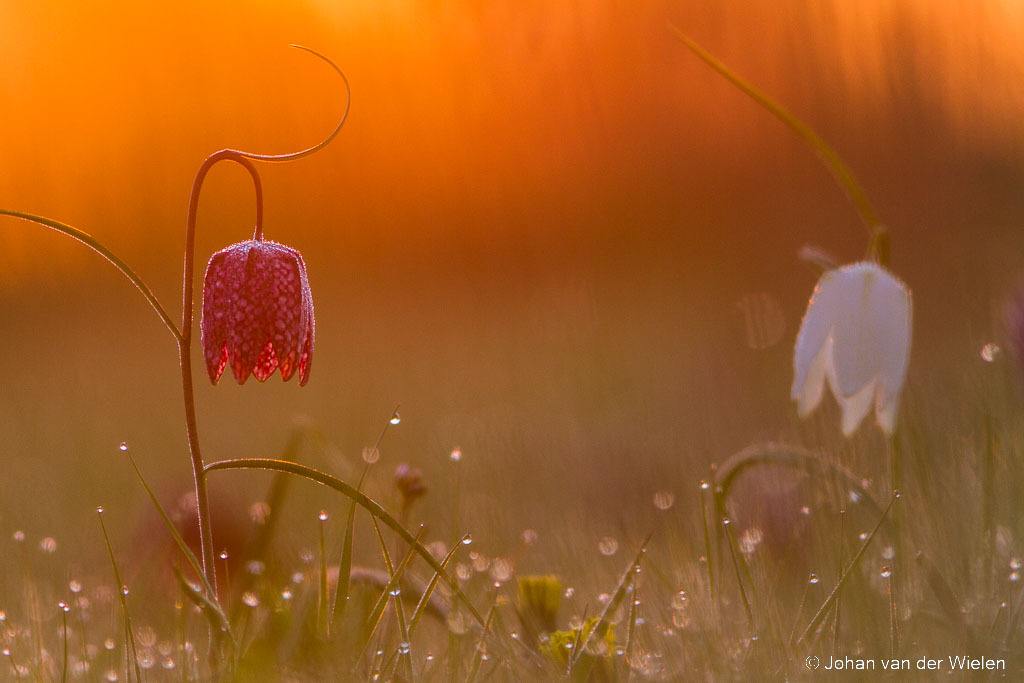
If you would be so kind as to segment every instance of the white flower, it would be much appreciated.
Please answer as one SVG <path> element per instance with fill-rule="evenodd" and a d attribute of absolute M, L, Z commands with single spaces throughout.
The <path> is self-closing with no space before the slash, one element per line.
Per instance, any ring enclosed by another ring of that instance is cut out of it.
<path fill-rule="evenodd" d="M 877 422 L 885 434 L 892 434 L 895 427 L 900 395 L 906 374 L 911 337 L 912 304 L 910 291 L 903 283 L 878 264 L 863 261 L 825 272 L 816 286 L 797 337 L 794 361 L 795 374 L 790 397 L 797 401 L 799 414 L 802 418 L 815 409 L 821 400 L 826 379 L 841 408 L 843 434 L 849 436 L 856 430 L 874 403 Z"/>

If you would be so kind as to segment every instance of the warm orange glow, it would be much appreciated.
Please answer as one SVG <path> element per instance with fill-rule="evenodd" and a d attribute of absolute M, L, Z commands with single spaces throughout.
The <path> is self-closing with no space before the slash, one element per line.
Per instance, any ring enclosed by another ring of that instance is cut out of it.
<path fill-rule="evenodd" d="M 571 244 L 581 232 L 596 240 L 619 231 L 621 214 L 675 215 L 683 206 L 700 207 L 700 184 L 717 169 L 740 173 L 757 151 L 793 142 L 687 54 L 663 28 L 671 20 L 815 123 L 815 109 L 848 117 L 825 126 L 835 137 L 889 121 L 876 146 L 916 125 L 970 147 L 1000 149 L 1023 140 L 1019 112 L 1024 110 L 1024 11 L 1018 3 L 938 5 L 927 0 L 909 2 L 753 3 L 714 12 L 667 3 L 560 3 L 354 2 L 250 3 L 229 7 L 192 1 L 161 9 L 110 0 L 86 4 L 8 2 L 0 12 L 0 99 L 0 204 L 61 217 L 107 238 L 125 257 L 146 258 L 177 248 L 185 194 L 192 174 L 203 156 L 226 145 L 273 152 L 293 149 L 319 139 L 343 104 L 330 71 L 307 55 L 284 48 L 289 41 L 309 44 L 331 55 L 353 80 L 353 117 L 330 152 L 300 167 L 267 171 L 270 220 L 295 223 L 330 244 L 386 240 L 551 240 Z M 208 190 L 220 197 L 204 208 L 207 220 L 243 227 L 249 220 L 249 198 L 226 171 Z M 3 220 L 3 283 L 34 271 L 28 255 L 39 235 Z M 226 228 L 210 245 L 242 238 L 243 228 Z M 66 265 L 88 256 L 57 249 L 56 262 Z"/>

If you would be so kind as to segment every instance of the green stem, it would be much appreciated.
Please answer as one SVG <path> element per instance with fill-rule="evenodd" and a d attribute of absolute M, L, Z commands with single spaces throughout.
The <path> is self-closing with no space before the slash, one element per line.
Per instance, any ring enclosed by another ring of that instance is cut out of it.
<path fill-rule="evenodd" d="M 328 63 L 341 77 L 345 85 L 347 96 L 346 108 L 334 130 L 318 144 L 295 153 L 268 155 L 228 149 L 218 151 L 207 158 L 200 167 L 193 182 L 188 209 L 184 255 L 183 292 L 183 312 L 179 345 L 179 357 L 181 370 L 187 434 L 194 478 L 203 567 L 210 585 L 217 590 L 215 561 L 204 467 L 200 451 L 196 419 L 191 360 L 191 345 L 193 321 L 193 308 L 195 233 L 199 198 L 204 180 L 212 167 L 220 161 L 227 160 L 240 164 L 249 172 L 253 180 L 256 196 L 256 223 L 253 240 L 262 240 L 263 203 L 262 186 L 257 172 L 250 160 L 269 162 L 282 162 L 295 160 L 313 154 L 326 146 L 337 136 L 347 117 L 351 102 L 351 93 L 346 76 L 330 59 L 311 49 L 296 45 L 291 45 L 316 55 Z"/>
<path fill-rule="evenodd" d="M 47 227 L 71 237 L 95 251 L 117 268 L 141 293 L 151 305 L 178 343 L 181 339 L 181 334 L 177 327 L 151 290 L 139 276 L 122 260 L 89 234 L 74 227 L 56 220 L 24 212 L 0 209 L 0 214 L 15 217 Z"/>
<path fill-rule="evenodd" d="M 741 77 L 670 23 L 669 30 L 689 49 L 712 68 L 773 115 L 809 144 L 831 173 L 850 199 L 869 231 L 869 241 L 868 257 L 885 265 L 887 258 L 887 232 L 852 172 L 834 149 L 809 127 L 788 110 L 765 93 Z"/>

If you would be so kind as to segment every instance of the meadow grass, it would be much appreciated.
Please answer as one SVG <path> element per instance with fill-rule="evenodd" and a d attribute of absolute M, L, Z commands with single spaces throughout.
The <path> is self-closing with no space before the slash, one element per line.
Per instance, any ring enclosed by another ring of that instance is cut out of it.
<path fill-rule="evenodd" d="M 1003 668 L 987 672 L 953 670 L 954 678 L 1018 676 L 1024 671 L 1021 510 L 1016 497 L 1024 480 L 1019 402 L 1010 383 L 985 378 L 957 417 L 968 430 L 957 431 L 927 397 L 944 389 L 939 381 L 909 384 L 897 433 L 888 440 L 865 426 L 851 440 L 839 436 L 837 409 L 831 403 L 789 431 L 791 439 L 756 442 L 730 455 L 711 458 L 708 471 L 693 477 L 687 491 L 656 487 L 643 502 L 631 499 L 614 471 L 600 472 L 610 494 L 603 509 L 619 526 L 590 544 L 574 518 L 548 524 L 557 534 L 539 534 L 524 521 L 520 534 L 501 533 L 488 492 L 507 484 L 498 476 L 469 468 L 456 447 L 439 475 L 425 477 L 428 496 L 406 469 L 393 478 L 379 461 L 390 430 L 402 430 L 397 408 L 383 417 L 379 435 L 354 464 L 333 457 L 341 450 L 315 421 L 298 422 L 281 452 L 250 453 L 203 464 L 198 474 L 215 482 L 208 512 L 196 506 L 194 495 L 174 500 L 150 484 L 126 443 L 118 449 L 158 519 L 129 542 L 127 533 L 109 536 L 102 509 L 99 524 L 109 565 L 55 562 L 58 539 L 11 532 L 0 566 L 0 633 L 5 677 L 33 680 L 580 680 L 810 680 L 828 674 L 808 667 L 808 658 L 872 661 L 883 676 L 882 661 L 909 662 L 899 679 L 934 677 L 915 666 L 921 657 L 942 661 L 948 674 L 957 655 L 993 659 Z M 544 496 L 594 475 L 579 461 L 564 467 Z M 211 529 L 216 560 L 195 535 L 205 514 Z M 125 560 L 143 568 L 128 576 L 120 569 Z M 564 569 L 558 575 L 529 569 L 539 565 Z M 717 399 L 709 409 L 728 411 L 728 400 Z M 147 288 L 139 287 L 159 313 L 162 309 Z"/>

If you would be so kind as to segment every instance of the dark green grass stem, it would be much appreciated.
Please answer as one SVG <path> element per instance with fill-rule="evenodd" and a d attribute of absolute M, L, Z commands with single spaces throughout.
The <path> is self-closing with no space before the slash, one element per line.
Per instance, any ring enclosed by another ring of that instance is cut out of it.
<path fill-rule="evenodd" d="M 141 682 L 142 678 L 137 656 L 137 651 L 125 593 L 126 587 L 121 578 L 115 556 L 102 516 L 103 510 L 102 506 L 97 508 L 98 517 L 113 570 L 115 580 L 117 584 L 116 588 L 125 622 L 125 626 L 128 654 L 134 665 L 136 680 Z M 130 679 L 126 670 L 126 678 Z"/>
<path fill-rule="evenodd" d="M 355 488 L 339 479 L 310 467 L 288 462 L 271 459 L 249 458 L 241 458 L 211 463 L 205 466 L 205 471 L 251 469 L 284 472 L 327 486 L 350 498 L 397 534 L 419 554 L 435 572 L 439 573 L 451 587 L 455 597 L 463 602 L 479 625 L 483 626 L 484 618 L 459 588 L 456 580 L 452 578 L 424 546 L 388 512 L 376 502 Z"/>

